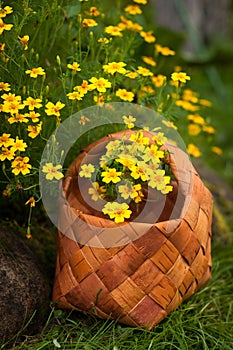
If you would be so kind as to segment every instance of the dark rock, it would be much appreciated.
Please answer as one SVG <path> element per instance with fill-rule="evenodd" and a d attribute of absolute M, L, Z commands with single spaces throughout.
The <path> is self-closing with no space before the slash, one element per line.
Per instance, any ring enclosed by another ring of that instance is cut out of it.
<path fill-rule="evenodd" d="M 14 233 L 4 227 L 0 227 L 0 342 L 4 343 L 21 331 L 25 334 L 33 334 L 39 332 L 45 321 L 48 315 L 50 300 L 50 290 L 48 282 L 41 269 L 41 264 L 35 255 L 25 242 Z"/>

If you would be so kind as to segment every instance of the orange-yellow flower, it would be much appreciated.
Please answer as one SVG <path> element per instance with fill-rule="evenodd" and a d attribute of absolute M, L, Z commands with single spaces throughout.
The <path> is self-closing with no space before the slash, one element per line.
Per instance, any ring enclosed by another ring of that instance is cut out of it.
<path fill-rule="evenodd" d="M 6 159 L 8 160 L 12 160 L 14 158 L 15 152 L 11 149 L 6 148 L 8 147 L 2 147 L 0 150 L 0 159 L 1 161 L 5 161 Z"/>
<path fill-rule="evenodd" d="M 105 27 L 105 32 L 111 35 L 112 36 L 117 36 L 121 37 L 124 35 L 121 32 L 123 29 L 118 26 L 114 26 L 110 25 L 110 26 Z"/>
<path fill-rule="evenodd" d="M 144 56 L 142 56 L 142 59 L 145 63 L 154 67 L 156 66 L 156 63 L 152 57 Z"/>
<path fill-rule="evenodd" d="M 62 167 L 60 164 L 56 165 L 52 165 L 54 164 L 50 162 L 44 165 L 42 169 L 42 172 L 46 173 L 46 179 L 48 180 L 52 180 L 54 179 L 59 180 L 64 177 L 63 173 L 59 170 L 63 168 Z"/>
<path fill-rule="evenodd" d="M 30 77 L 35 78 L 37 78 L 38 75 L 40 75 L 44 76 L 45 74 L 45 72 L 43 68 L 39 67 L 35 68 L 33 68 L 29 70 L 26 70 L 25 73 L 30 75 Z"/>
<path fill-rule="evenodd" d="M 10 91 L 10 84 L 8 83 L 0 82 L 0 91 Z"/>
<path fill-rule="evenodd" d="M 141 31 L 140 33 L 141 37 L 143 37 L 145 42 L 150 43 L 152 43 L 156 41 L 156 37 L 152 34 L 154 32 L 150 31 L 146 32 L 145 31 Z"/>
<path fill-rule="evenodd" d="M 8 118 L 8 122 L 9 124 L 18 123 L 27 123 L 28 121 L 28 120 L 25 116 L 24 114 L 16 113 L 15 114 Z"/>
<path fill-rule="evenodd" d="M 12 135 L 10 134 L 3 133 L 0 137 L 0 147 L 2 146 L 7 147 L 12 146 L 14 143 L 14 139 L 10 137 Z"/>
<path fill-rule="evenodd" d="M 102 93 L 105 92 L 107 88 L 111 88 L 111 81 L 110 83 L 107 79 L 100 77 L 102 78 L 97 79 L 96 77 L 92 77 L 92 78 L 88 80 L 92 83 L 89 86 L 90 90 L 98 89 L 96 90 L 100 92 Z"/>
<path fill-rule="evenodd" d="M 140 66 L 138 66 L 137 69 L 137 73 L 141 75 L 146 77 L 147 76 L 153 76 L 153 73 L 148 69 L 144 67 Z"/>
<path fill-rule="evenodd" d="M 31 97 L 29 97 L 24 101 L 24 105 L 27 106 L 28 106 L 29 111 L 33 111 L 36 108 L 41 108 L 42 106 L 41 102 L 43 101 L 40 99 L 35 99 Z"/>
<path fill-rule="evenodd" d="M 57 104 L 51 103 L 53 102 L 48 102 L 45 107 L 48 108 L 45 111 L 45 112 L 48 116 L 55 115 L 56 117 L 60 117 L 60 111 L 63 107 L 64 109 L 65 104 L 64 104 L 59 101 L 57 102 L 55 103 Z"/>
<path fill-rule="evenodd" d="M 134 93 L 130 91 L 128 91 L 125 89 L 118 89 L 116 92 L 116 96 L 125 101 L 127 101 L 132 102 L 134 98 Z"/>
<path fill-rule="evenodd" d="M 77 71 L 81 71 L 80 64 L 76 62 L 71 63 L 73 64 L 67 64 L 67 68 L 68 68 L 76 72 Z"/>
<path fill-rule="evenodd" d="M 111 202 L 107 202 L 102 210 L 102 212 L 106 215 L 107 215 L 117 223 L 119 223 L 124 222 L 125 218 L 129 218 L 132 212 L 133 211 L 129 210 L 129 206 L 125 203 Z"/>
<path fill-rule="evenodd" d="M 13 24 L 8 24 L 4 23 L 2 19 L 0 17 L 0 34 L 1 36 L 4 30 L 9 31 L 10 31 L 13 26 Z"/>
<path fill-rule="evenodd" d="M 12 174 L 13 172 L 16 176 L 22 173 L 22 175 L 26 175 L 26 174 L 30 173 L 30 169 L 33 167 L 29 164 L 28 165 L 29 159 L 29 157 L 25 157 L 17 156 L 13 161 L 11 165 L 12 169 L 13 167 Z"/>
<path fill-rule="evenodd" d="M 18 37 L 20 41 L 23 46 L 24 50 L 28 50 L 28 48 L 29 36 L 27 35 L 22 36 L 24 37 Z"/>
<path fill-rule="evenodd" d="M 202 154 L 198 147 L 193 144 L 188 144 L 187 150 L 190 155 L 194 157 L 200 157 Z"/>
<path fill-rule="evenodd" d="M 171 75 L 171 79 L 174 81 L 183 82 L 181 83 L 186 83 L 186 81 L 191 79 L 190 76 L 189 76 L 184 72 L 173 72 Z"/>
<path fill-rule="evenodd" d="M 14 142 L 14 143 L 11 148 L 14 152 L 17 151 L 21 151 L 19 152 L 23 151 L 22 152 L 26 150 L 27 146 L 26 141 L 25 143 L 23 139 L 19 139 L 17 135 L 16 138 Z"/>
<path fill-rule="evenodd" d="M 0 18 L 6 17 L 6 15 L 11 14 L 13 11 L 12 7 L 8 6 L 3 7 L 5 8 L 0 8 Z"/>
<path fill-rule="evenodd" d="M 137 5 L 127 5 L 129 6 L 125 7 L 124 11 L 130 14 L 130 15 L 134 15 L 141 14 L 142 12 L 141 8 Z"/>
<path fill-rule="evenodd" d="M 34 139 L 34 138 L 38 136 L 41 131 L 42 125 L 42 121 L 37 125 L 30 125 L 28 126 L 27 131 L 29 132 L 28 135 L 29 137 Z"/>
<path fill-rule="evenodd" d="M 88 18 L 84 18 L 86 19 L 83 19 L 82 23 L 82 27 L 84 28 L 93 27 L 97 26 L 98 24 L 95 20 Z"/>
<path fill-rule="evenodd" d="M 117 73 L 124 74 L 126 73 L 126 69 L 124 68 L 126 65 L 126 63 L 122 62 L 111 62 L 103 66 L 103 69 L 105 73 L 113 75 L 113 74 Z"/>
<path fill-rule="evenodd" d="M 116 183 L 120 181 L 121 181 L 120 175 L 121 177 L 121 172 L 119 172 L 114 168 L 107 168 L 105 172 L 104 170 L 101 174 L 102 178 L 103 177 L 102 181 L 106 183 L 110 183 L 111 182 Z"/>
<path fill-rule="evenodd" d="M 173 55 L 171 56 L 175 55 L 175 51 L 170 49 L 169 47 L 162 46 L 158 44 L 155 45 L 156 52 L 161 54 L 165 56 L 166 56 Z"/>

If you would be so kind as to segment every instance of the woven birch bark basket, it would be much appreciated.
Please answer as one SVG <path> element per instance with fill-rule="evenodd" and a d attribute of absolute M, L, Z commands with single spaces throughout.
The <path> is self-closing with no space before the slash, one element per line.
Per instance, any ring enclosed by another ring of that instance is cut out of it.
<path fill-rule="evenodd" d="M 87 190 L 83 187 L 80 193 L 80 184 L 78 180 L 78 172 L 83 159 L 91 161 L 99 156 L 107 142 L 114 139 L 121 139 L 123 134 L 119 133 L 111 134 L 87 147 L 72 163 L 63 182 L 63 196 L 60 205 L 57 256 L 56 268 L 53 291 L 53 302 L 57 308 L 74 309 L 103 318 L 114 319 L 121 323 L 142 328 L 150 329 L 162 320 L 182 302 L 207 283 L 211 276 L 211 241 L 212 197 L 209 191 L 204 185 L 196 171 L 191 164 L 187 155 L 177 147 L 170 145 L 171 154 L 168 161 L 176 180 L 173 185 L 175 189 L 165 197 L 162 210 L 159 202 L 156 207 L 150 206 L 146 208 L 145 223 L 140 220 L 121 224 L 117 224 L 101 216 L 101 212 L 87 204 L 82 195 Z M 161 211 L 155 222 L 151 222 L 157 210 Z M 189 161 L 188 174 L 183 170 Z"/>

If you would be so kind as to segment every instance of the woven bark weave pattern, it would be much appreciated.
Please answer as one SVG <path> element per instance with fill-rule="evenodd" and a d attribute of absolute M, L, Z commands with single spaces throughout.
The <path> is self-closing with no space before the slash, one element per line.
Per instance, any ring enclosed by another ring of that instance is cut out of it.
<path fill-rule="evenodd" d="M 58 241 L 56 269 L 53 292 L 53 301 L 56 307 L 76 309 L 105 318 L 112 318 L 124 324 L 150 329 L 164 318 L 182 302 L 205 284 L 211 278 L 211 232 L 212 210 L 212 196 L 201 180 L 195 169 L 191 166 L 191 173 L 192 187 L 190 201 L 184 216 L 179 219 L 163 220 L 150 225 L 144 234 L 126 244 L 112 248 L 96 247 L 90 244 L 92 237 L 84 228 L 83 235 L 87 237 L 87 244 L 81 244 L 75 240 L 76 232 L 83 230 L 80 219 L 98 226 L 111 225 L 109 220 L 97 217 L 89 211 L 81 201 L 73 183 L 77 177 L 77 173 L 83 154 L 73 162 L 68 171 L 71 176 L 67 177 L 64 181 L 64 193 L 74 213 L 80 220 L 74 222 L 67 229 L 58 232 Z M 171 208 L 171 202 L 177 199 L 172 195 L 167 204 Z M 60 215 L 64 215 L 66 208 L 62 206 Z M 125 234 L 133 235 L 129 229 Z M 173 167 L 171 160 L 171 166 L 176 173 L 177 169 Z M 168 209 L 168 218 L 172 210 Z M 172 225 L 168 231 L 168 223 Z M 135 232 L 135 228 L 132 224 L 133 232 Z M 87 153 L 92 146 L 86 149 Z M 124 226 L 120 227 L 124 232 Z M 171 228 L 174 223 L 174 229 Z"/>

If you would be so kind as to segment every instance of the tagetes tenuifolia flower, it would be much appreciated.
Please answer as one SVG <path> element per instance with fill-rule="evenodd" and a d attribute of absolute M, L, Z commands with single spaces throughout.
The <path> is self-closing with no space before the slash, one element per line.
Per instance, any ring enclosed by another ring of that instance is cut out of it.
<path fill-rule="evenodd" d="M 8 83 L 0 82 L 0 91 L 10 91 L 10 84 Z"/>
<path fill-rule="evenodd" d="M 128 219 L 132 213 L 132 212 L 129 208 L 128 204 L 124 203 L 112 202 L 107 202 L 102 210 L 105 215 L 107 215 L 117 223 L 121 223 L 124 222 L 125 218 Z"/>
<path fill-rule="evenodd" d="M 64 109 L 65 104 L 60 102 L 59 100 L 58 102 L 55 103 L 57 104 L 51 103 L 53 102 L 48 102 L 45 107 L 46 107 L 45 113 L 49 116 L 54 115 L 57 117 L 60 117 L 60 111 L 63 107 Z"/>
<path fill-rule="evenodd" d="M 17 156 L 12 162 L 11 167 L 13 168 L 12 173 L 16 175 L 16 176 L 20 174 L 21 173 L 22 175 L 26 175 L 30 173 L 30 169 L 32 168 L 31 164 L 28 163 L 30 159 L 26 155 L 26 157 Z"/>
<path fill-rule="evenodd" d="M 81 71 L 80 64 L 79 63 L 75 61 L 76 62 L 74 62 L 71 64 L 67 64 L 67 68 L 68 68 L 76 72 L 79 71 Z"/>
<path fill-rule="evenodd" d="M 4 23 L 4 22 L 0 17 L 0 34 L 1 36 L 4 30 L 9 31 L 10 31 L 13 26 L 13 24 L 8 24 Z"/>
<path fill-rule="evenodd" d="M 30 75 L 30 77 L 35 78 L 39 77 L 37 76 L 39 75 L 44 76 L 45 74 L 45 72 L 43 68 L 41 67 L 36 67 L 38 68 L 33 68 L 25 71 L 25 73 Z"/>
<path fill-rule="evenodd" d="M 92 90 L 96 89 L 98 91 L 103 93 L 104 91 L 105 93 L 107 88 L 111 88 L 111 82 L 110 82 L 106 79 L 102 77 L 99 78 L 93 77 L 90 79 L 89 80 L 91 84 L 89 84 L 89 89 Z"/>
<path fill-rule="evenodd" d="M 169 55 L 173 56 L 175 55 L 175 51 L 170 49 L 169 47 L 162 46 L 158 44 L 156 44 L 155 47 L 156 52 L 159 53 L 164 56 L 171 56 Z"/>
<path fill-rule="evenodd" d="M 60 164 L 56 165 L 52 165 L 54 164 L 50 162 L 48 163 L 47 163 L 43 166 L 42 171 L 44 173 L 46 173 L 46 179 L 49 180 L 54 180 L 52 179 L 58 180 L 62 179 L 64 176 L 60 169 L 62 169 L 62 166 Z"/>
<path fill-rule="evenodd" d="M 171 75 L 171 79 L 174 81 L 183 82 L 181 83 L 186 83 L 186 81 L 191 79 L 190 76 L 186 75 L 188 74 L 184 72 L 173 72 Z"/>
<path fill-rule="evenodd" d="M 116 96 L 120 98 L 122 100 L 132 102 L 134 98 L 134 93 L 126 90 L 127 89 L 118 89 L 116 92 Z"/>
<path fill-rule="evenodd" d="M 24 37 L 19 37 L 19 40 L 23 46 L 24 50 L 28 50 L 28 48 L 29 36 L 27 35 L 22 36 Z"/>
<path fill-rule="evenodd" d="M 146 31 L 141 31 L 140 33 L 141 37 L 143 37 L 145 42 L 150 43 L 152 43 L 156 41 L 156 37 L 154 36 L 152 31 L 144 32 Z"/>
<path fill-rule="evenodd" d="M 29 111 L 33 111 L 36 107 L 38 109 L 42 107 L 42 103 L 41 105 L 42 100 L 40 99 L 35 99 L 31 97 L 29 97 L 23 102 L 25 106 L 28 106 Z"/>
<path fill-rule="evenodd" d="M 105 29 L 105 32 L 111 35 L 112 36 L 117 36 L 121 37 L 124 35 L 121 33 L 123 29 L 118 26 L 114 26 L 110 25 L 109 27 L 108 25 Z"/>
<path fill-rule="evenodd" d="M 142 12 L 141 8 L 137 5 L 129 5 L 123 10 L 126 12 L 130 14 L 130 15 L 134 15 L 141 14 Z"/>
<path fill-rule="evenodd" d="M 81 167 L 81 169 L 79 173 L 80 177 L 91 178 L 93 172 L 95 171 L 95 167 L 91 164 L 83 164 Z"/>
<path fill-rule="evenodd" d="M 3 133 L 0 137 L 0 147 L 2 146 L 7 147 L 11 146 L 14 144 L 14 140 L 11 136 L 10 138 L 11 134 Z"/>
<path fill-rule="evenodd" d="M 103 69 L 105 73 L 113 75 L 113 74 L 117 73 L 124 74 L 126 73 L 126 69 L 124 68 L 126 65 L 126 63 L 122 62 L 111 62 L 103 66 Z"/>
<path fill-rule="evenodd" d="M 193 144 L 188 144 L 187 150 L 190 155 L 197 158 L 201 156 L 202 154 L 198 147 Z"/>
<path fill-rule="evenodd" d="M 40 134 L 42 127 L 42 122 L 41 122 L 37 125 L 29 125 L 27 129 L 28 133 L 28 135 L 29 137 L 34 139 L 35 138 Z"/>
<path fill-rule="evenodd" d="M 102 181 L 106 183 L 111 183 L 109 182 L 117 183 L 117 182 L 121 181 L 120 175 L 121 177 L 121 172 L 119 172 L 114 168 L 107 168 L 105 172 L 104 170 L 101 175 L 103 177 Z"/>

